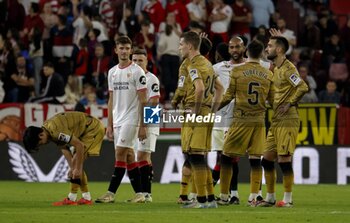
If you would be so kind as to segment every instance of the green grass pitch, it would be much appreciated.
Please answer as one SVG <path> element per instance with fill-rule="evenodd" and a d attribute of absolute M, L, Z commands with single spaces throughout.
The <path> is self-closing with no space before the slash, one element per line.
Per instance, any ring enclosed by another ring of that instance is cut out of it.
<path fill-rule="evenodd" d="M 171 184 L 165 185 L 153 184 L 153 203 L 141 204 L 128 204 L 123 201 L 133 196 L 131 185 L 127 184 L 122 184 L 118 191 L 116 202 L 112 204 L 94 204 L 90 206 L 76 206 L 54 207 L 50 203 L 64 198 L 69 191 L 69 183 L 29 183 L 14 181 L 0 181 L 0 223 L 21 222 L 32 222 L 67 223 L 65 222 L 84 223 L 89 222 L 100 223 L 104 222 L 115 223 L 133 222 L 138 223 L 155 223 L 159 222 L 170 223 L 184 223 L 200 222 L 204 223 L 235 222 L 281 223 L 288 222 L 294 223 L 309 222 L 317 223 L 324 222 L 330 223 L 337 222 L 343 223 L 350 222 L 350 186 L 324 185 L 295 185 L 293 194 L 294 198 L 294 207 L 289 209 L 271 208 L 254 208 L 245 206 L 248 197 L 249 185 L 240 183 L 239 189 L 241 204 L 237 206 L 221 206 L 217 209 L 182 209 L 180 205 L 176 204 L 179 188 L 179 184 Z M 95 198 L 103 194 L 108 186 L 108 182 L 91 182 L 90 186 L 91 196 Z M 277 198 L 282 198 L 281 185 L 277 185 Z M 217 186 L 215 193 L 219 194 Z"/>

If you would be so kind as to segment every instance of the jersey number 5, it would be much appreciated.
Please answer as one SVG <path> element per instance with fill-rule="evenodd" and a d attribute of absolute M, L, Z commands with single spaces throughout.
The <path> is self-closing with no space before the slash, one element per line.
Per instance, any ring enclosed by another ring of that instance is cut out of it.
<path fill-rule="evenodd" d="M 259 98 L 259 93 L 256 89 L 255 87 L 260 87 L 260 84 L 256 82 L 250 82 L 248 85 L 248 95 L 252 98 L 248 98 L 248 102 L 250 105 L 254 105 L 258 104 Z"/>

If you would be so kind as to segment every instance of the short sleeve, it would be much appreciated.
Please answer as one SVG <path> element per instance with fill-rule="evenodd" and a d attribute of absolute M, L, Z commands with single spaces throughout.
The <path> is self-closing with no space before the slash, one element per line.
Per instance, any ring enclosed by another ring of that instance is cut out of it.
<path fill-rule="evenodd" d="M 286 78 L 290 84 L 294 87 L 298 86 L 299 84 L 302 80 L 297 70 L 295 69 L 291 69 L 287 71 L 286 70 L 285 76 L 286 74 Z"/>
<path fill-rule="evenodd" d="M 137 66 L 134 70 L 135 74 L 134 74 L 136 85 L 136 90 L 142 90 L 147 88 L 147 82 L 146 77 L 144 72 L 141 68 Z"/>

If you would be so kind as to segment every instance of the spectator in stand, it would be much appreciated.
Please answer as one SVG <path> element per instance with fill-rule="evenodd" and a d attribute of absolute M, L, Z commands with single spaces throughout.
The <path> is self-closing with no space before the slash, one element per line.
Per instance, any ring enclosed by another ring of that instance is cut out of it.
<path fill-rule="evenodd" d="M 149 33 L 155 34 L 156 33 L 155 29 L 155 25 L 151 22 L 149 15 L 148 16 L 147 12 L 144 11 L 140 13 L 137 18 L 138 22 L 139 26 L 140 24 L 140 30 L 141 28 L 141 23 L 145 22 L 145 21 L 149 23 L 150 24 L 149 29 Z M 158 26 L 158 31 L 156 32 L 159 32 L 159 28 Z M 140 31 L 139 29 L 138 32 Z"/>
<path fill-rule="evenodd" d="M 50 30 L 58 23 L 58 19 L 57 15 L 53 13 L 52 8 L 51 2 L 49 1 L 45 3 L 43 7 L 43 11 L 40 15 L 40 16 L 44 23 L 44 30 L 42 36 L 44 47 L 44 58 L 47 60 L 51 60 L 52 58 L 52 47 L 50 41 Z"/>
<path fill-rule="evenodd" d="M 115 10 L 116 4 L 114 0 L 103 0 L 100 2 L 99 9 L 99 13 L 101 16 L 103 23 L 105 24 L 110 38 L 114 36 L 114 35 L 117 31 L 117 28 L 119 24 L 116 20 L 116 15 L 117 11 Z"/>
<path fill-rule="evenodd" d="M 39 28 L 41 33 L 44 31 L 44 27 L 45 27 L 44 23 L 39 14 L 39 7 L 38 3 L 31 2 L 31 3 L 28 16 L 26 16 L 23 28 L 21 32 L 20 31 L 20 36 L 27 49 L 29 44 L 28 40 L 28 36 L 31 31 L 34 27 L 38 27 Z"/>
<path fill-rule="evenodd" d="M 172 26 L 172 32 L 173 30 L 175 35 L 180 36 L 182 34 L 182 30 L 180 24 L 176 22 L 176 17 L 174 13 L 172 12 L 167 14 L 166 21 L 162 22 L 159 27 L 159 33 L 165 32 L 167 26 Z"/>
<path fill-rule="evenodd" d="M 73 45 L 72 41 L 73 35 L 70 29 L 66 25 L 67 17 L 63 15 L 58 15 L 58 24 L 51 29 L 50 35 L 52 43 L 52 51 L 53 59 L 57 72 L 62 75 L 65 84 L 67 81 L 68 75 L 72 74 L 71 73 L 71 67 L 69 59 L 71 58 L 73 49 Z"/>
<path fill-rule="evenodd" d="M 57 13 L 60 5 L 59 0 L 39 0 L 39 7 L 42 11 L 44 9 L 46 4 L 48 4 L 49 7 L 50 5 L 50 10 L 55 14 Z"/>
<path fill-rule="evenodd" d="M 79 1 L 80 0 L 72 0 L 73 5 L 73 9 L 74 21 L 72 25 L 74 29 L 73 38 L 73 45 L 78 46 L 81 39 L 85 37 L 88 31 L 92 28 L 91 17 L 91 11 L 90 7 L 86 6 L 80 5 L 80 11 L 78 7 Z"/>
<path fill-rule="evenodd" d="M 350 78 L 348 78 L 344 86 L 342 93 L 342 97 L 341 102 L 343 106 L 350 107 Z"/>
<path fill-rule="evenodd" d="M 180 0 L 169 0 L 166 7 L 166 13 L 174 12 L 176 18 L 176 22 L 179 23 L 183 31 L 189 24 L 189 19 L 186 7 L 185 6 Z"/>
<path fill-rule="evenodd" d="M 26 15 L 25 8 L 19 0 L 10 0 L 12 1 L 7 1 L 8 5 L 7 6 L 7 17 L 5 22 L 6 30 L 11 29 L 9 28 L 14 28 L 18 30 L 22 30 L 23 28 Z M 6 13 L 2 11 L 0 14 L 6 14 Z"/>
<path fill-rule="evenodd" d="M 94 55 L 95 51 L 96 44 L 100 42 L 97 40 L 97 36 L 99 36 L 100 32 L 98 29 L 90 29 L 87 34 L 87 46 L 89 57 L 89 59 L 92 59 Z"/>
<path fill-rule="evenodd" d="M 129 7 L 127 7 L 124 9 L 123 16 L 121 23 L 119 27 L 119 33 L 122 33 L 126 35 L 131 39 L 134 39 L 135 35 L 139 32 L 140 28 L 140 25 L 139 25 L 137 16 L 133 14 L 133 12 L 131 8 Z"/>
<path fill-rule="evenodd" d="M 56 73 L 54 67 L 54 65 L 50 62 L 48 62 L 44 64 L 43 69 L 43 74 L 45 78 L 42 79 L 42 87 L 41 95 L 37 97 L 33 97 L 29 98 L 28 102 L 37 103 L 46 103 L 59 104 L 64 103 L 66 99 L 65 92 L 65 84 L 60 74 Z"/>
<path fill-rule="evenodd" d="M 27 101 L 30 95 L 34 95 L 34 78 L 33 73 L 28 67 L 26 63 L 26 59 L 22 56 L 18 56 L 16 59 L 16 68 L 15 73 L 11 74 L 11 78 L 14 82 L 15 83 L 14 88 L 13 88 L 11 93 L 17 96 L 18 97 L 13 100 L 13 102 L 19 102 L 23 103 Z"/>
<path fill-rule="evenodd" d="M 249 26 L 252 21 L 252 15 L 251 10 L 249 6 L 245 4 L 244 0 L 236 0 L 234 4 L 232 6 L 233 11 L 232 22 L 231 31 L 232 35 L 241 35 L 245 36 L 248 40 L 249 43 L 251 39 Z"/>
<path fill-rule="evenodd" d="M 20 44 L 20 40 L 19 31 L 15 28 L 10 28 L 7 32 L 6 36 L 7 38 L 11 43 L 13 49 L 18 48 L 19 42 Z"/>
<path fill-rule="evenodd" d="M 158 32 L 159 27 L 160 23 L 164 21 L 165 19 L 165 11 L 163 7 L 159 1 L 157 0 L 149 0 L 148 4 L 147 4 L 143 10 L 147 13 L 150 19 L 150 22 L 154 24 L 155 28 L 155 32 Z"/>
<path fill-rule="evenodd" d="M 277 28 L 277 24 L 279 19 L 281 18 L 281 14 L 280 14 L 279 10 L 275 10 L 275 12 L 271 15 L 270 19 L 270 23 L 268 24 L 270 24 L 270 28 Z"/>
<path fill-rule="evenodd" d="M 29 35 L 30 44 L 29 47 L 29 55 L 31 59 L 33 64 L 33 68 L 35 84 L 34 85 L 35 95 L 39 95 L 40 92 L 41 72 L 43 65 L 43 61 L 44 51 L 43 46 L 42 35 L 38 27 L 34 27 L 31 31 Z"/>
<path fill-rule="evenodd" d="M 99 43 L 98 43 L 95 48 L 94 58 L 92 60 L 91 65 L 89 69 L 89 77 L 92 79 L 88 81 L 94 84 L 97 88 L 97 89 L 101 89 L 107 90 L 106 82 L 108 71 L 111 66 L 112 61 L 110 57 L 105 55 L 104 50 L 105 52 L 103 45 Z"/>
<path fill-rule="evenodd" d="M 271 15 L 275 12 L 275 8 L 272 1 L 270 0 L 248 0 L 249 5 L 250 4 L 252 11 L 252 16 L 253 20 L 251 26 L 251 36 L 255 36 L 256 33 L 259 26 L 263 25 L 268 28 L 269 28 L 269 20 Z"/>
<path fill-rule="evenodd" d="M 286 38 L 288 40 L 289 46 L 289 47 L 286 53 L 287 56 L 290 56 L 293 49 L 293 47 L 295 47 L 297 42 L 296 37 L 294 33 L 295 32 L 291 30 L 286 28 L 286 23 L 285 19 L 281 18 L 277 20 L 277 29 L 281 32 L 282 36 Z"/>
<path fill-rule="evenodd" d="M 212 49 L 212 53 L 215 52 L 216 46 L 221 42 L 228 42 L 229 38 L 228 31 L 232 16 L 232 8 L 228 5 L 224 4 L 223 0 L 213 0 L 213 8 L 209 16 L 210 28 L 209 39 L 212 41 L 213 45 Z"/>
<path fill-rule="evenodd" d="M 312 49 L 317 50 L 321 49 L 321 36 L 319 27 L 316 26 L 315 22 L 317 18 L 316 18 L 313 16 L 310 15 L 305 17 L 305 21 L 304 24 L 305 24 L 304 28 L 303 37 L 301 43 L 302 46 L 310 47 Z"/>
<path fill-rule="evenodd" d="M 347 66 L 350 67 L 350 15 L 348 15 L 347 21 L 345 25 L 342 28 L 340 34 L 341 32 L 341 40 L 344 44 L 345 46 L 346 58 L 347 62 Z"/>
<path fill-rule="evenodd" d="M 73 74 L 68 77 L 68 79 L 67 83 L 65 87 L 65 91 L 66 99 L 64 103 L 69 104 L 76 104 L 80 99 L 81 95 L 79 92 L 79 84 L 78 79 L 74 78 Z"/>
<path fill-rule="evenodd" d="M 339 34 L 333 34 L 330 39 L 330 40 L 325 43 L 323 50 L 323 62 L 324 68 L 328 69 L 332 63 L 344 63 L 345 61 L 345 48 L 338 35 Z"/>
<path fill-rule="evenodd" d="M 222 61 L 229 61 L 231 58 L 231 56 L 228 51 L 228 44 L 223 42 L 224 43 L 219 43 L 217 46 L 215 53 L 215 63 L 218 63 Z"/>
<path fill-rule="evenodd" d="M 87 84 L 84 84 L 83 94 L 82 99 L 78 102 L 81 104 L 85 106 L 96 105 L 101 105 L 106 104 L 106 101 L 97 97 L 96 90 L 94 86 L 89 83 L 85 83 Z"/>
<path fill-rule="evenodd" d="M 320 103 L 335 103 L 339 104 L 340 102 L 341 97 L 340 93 L 335 89 L 337 89 L 337 85 L 335 81 L 330 80 L 327 82 L 326 89 L 319 92 L 318 97 Z"/>
<path fill-rule="evenodd" d="M 111 55 L 112 49 L 112 44 L 110 40 L 109 39 L 106 27 L 101 21 L 101 17 L 98 15 L 94 15 L 92 19 L 92 25 L 93 29 L 97 30 L 101 33 L 98 35 L 97 36 L 97 41 L 103 44 L 103 45 L 105 49 L 111 49 L 108 51 L 106 50 L 106 54 L 109 55 Z"/>
<path fill-rule="evenodd" d="M 318 99 L 315 91 L 317 87 L 317 85 L 315 79 L 310 75 L 309 74 L 309 66 L 306 64 L 300 64 L 298 69 L 300 76 L 305 82 L 308 86 L 309 87 L 309 91 L 305 94 L 304 95 L 300 101 L 302 103 L 313 103 L 318 101 Z"/>
<path fill-rule="evenodd" d="M 135 37 L 133 41 L 134 42 L 134 46 L 139 48 L 141 49 L 145 49 L 147 52 L 148 65 L 147 69 L 153 73 L 156 73 L 156 70 L 154 65 L 155 63 L 155 61 L 153 57 L 153 50 L 155 39 L 155 35 L 149 32 L 150 24 L 150 22 L 148 21 L 143 21 L 141 24 L 141 30 Z"/>
<path fill-rule="evenodd" d="M 267 47 L 267 44 L 269 40 L 268 32 L 267 28 L 263 25 L 259 26 L 257 34 L 252 38 L 258 40 L 264 44 L 265 48 Z"/>
<path fill-rule="evenodd" d="M 3 87 L 3 83 L 0 79 L 0 103 L 2 103 L 5 97 L 5 91 Z"/>
<path fill-rule="evenodd" d="M 191 2 L 186 5 L 186 7 L 189 17 L 190 21 L 194 21 L 199 23 L 200 25 L 205 26 L 206 21 L 207 17 L 207 13 L 206 4 L 205 0 L 191 0 Z"/>
<path fill-rule="evenodd" d="M 7 83 L 4 86 L 5 93 L 5 97 L 4 102 L 13 102 L 17 100 L 17 94 L 12 91 L 15 85 L 14 81 L 11 79 L 11 75 L 16 69 L 16 62 L 13 51 L 11 43 L 9 40 L 4 40 L 3 35 L 0 34 L 0 73 L 3 83 Z"/>
<path fill-rule="evenodd" d="M 167 18 L 165 25 L 164 32 L 161 32 L 159 38 L 157 51 L 157 55 L 160 60 L 161 68 L 161 79 L 166 91 L 165 100 L 168 100 L 171 93 L 174 93 L 177 87 L 178 71 L 180 64 L 179 50 L 178 52 L 181 30 L 176 22 L 174 13 L 168 13 Z"/>
<path fill-rule="evenodd" d="M 79 90 L 80 94 L 82 92 L 83 80 L 86 76 L 88 67 L 89 59 L 89 55 L 87 47 L 87 40 L 83 38 L 79 40 L 79 51 L 76 58 L 75 63 L 74 75 L 78 78 L 79 82 Z"/>
<path fill-rule="evenodd" d="M 338 33 L 338 28 L 335 21 L 331 18 L 330 17 L 329 13 L 326 12 L 322 14 L 319 17 L 317 25 L 320 31 L 320 40 L 321 46 L 325 46 L 324 45 L 330 38 L 333 34 Z"/>

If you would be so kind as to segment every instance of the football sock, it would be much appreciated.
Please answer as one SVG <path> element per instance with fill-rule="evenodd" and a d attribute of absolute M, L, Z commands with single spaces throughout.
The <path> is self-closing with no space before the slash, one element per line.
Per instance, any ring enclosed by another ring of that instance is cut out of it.
<path fill-rule="evenodd" d="M 261 162 L 262 165 L 264 169 L 266 184 L 267 193 L 275 193 L 276 174 L 276 169 L 275 171 L 274 163 L 273 161 L 269 161 L 263 158 Z"/>
<path fill-rule="evenodd" d="M 284 192 L 284 196 L 283 201 L 286 203 L 292 203 L 292 192 Z"/>
<path fill-rule="evenodd" d="M 190 163 L 186 160 L 183 165 L 182 172 L 182 177 L 180 185 L 180 196 L 183 200 L 187 200 L 188 199 L 187 194 L 188 196 L 189 185 L 192 176 L 191 172 L 191 168 Z"/>
<path fill-rule="evenodd" d="M 149 188 L 148 193 L 151 194 L 152 188 L 153 177 L 154 175 L 153 168 L 152 164 L 149 164 L 150 167 L 148 168 L 150 168 L 149 173 Z"/>
<path fill-rule="evenodd" d="M 80 189 L 82 193 L 90 191 L 88 189 L 88 179 L 85 171 L 84 170 L 81 178 L 81 180 Z"/>
<path fill-rule="evenodd" d="M 70 192 L 76 194 L 78 191 L 80 187 L 80 185 L 79 184 L 71 183 L 70 184 L 70 188 L 71 186 Z"/>
<path fill-rule="evenodd" d="M 239 195 L 237 190 L 231 190 L 231 194 L 230 195 L 231 197 L 235 197 L 239 198 Z"/>
<path fill-rule="evenodd" d="M 77 193 L 72 193 L 72 192 L 68 194 L 68 199 L 72 201 L 76 201 L 77 197 Z"/>
<path fill-rule="evenodd" d="M 142 192 L 141 181 L 140 171 L 138 167 L 138 163 L 136 162 L 133 163 L 129 164 L 128 163 L 127 168 L 128 174 L 130 181 L 131 184 L 136 194 Z M 148 177 L 148 174 L 147 175 Z"/>
<path fill-rule="evenodd" d="M 232 163 L 232 176 L 230 186 L 230 190 L 233 191 L 237 191 L 238 189 L 238 177 L 239 169 L 238 162 L 235 160 L 233 160 Z"/>
<path fill-rule="evenodd" d="M 91 196 L 90 192 L 84 192 L 83 194 L 82 192 L 82 197 L 86 200 L 91 200 Z"/>
<path fill-rule="evenodd" d="M 194 181 L 194 177 L 192 173 L 190 181 L 191 185 L 191 193 L 196 194 L 197 196 L 197 191 L 196 186 Z"/>
<path fill-rule="evenodd" d="M 215 200 L 214 192 L 213 181 L 212 175 L 210 169 L 208 165 L 207 168 L 207 188 L 208 202 L 210 202 L 214 200 Z"/>
<path fill-rule="evenodd" d="M 249 201 L 255 200 L 258 194 L 256 193 L 250 193 L 248 200 Z"/>
<path fill-rule="evenodd" d="M 109 186 L 108 191 L 113 193 L 115 194 L 125 174 L 126 166 L 127 166 L 126 162 L 120 161 L 116 161 L 115 163 L 115 167 L 114 172 L 110 181 L 110 185 Z"/>
<path fill-rule="evenodd" d="M 230 184 L 232 176 L 232 158 L 222 154 L 221 157 L 221 162 L 220 181 L 220 188 L 221 194 L 229 194 Z"/>
<path fill-rule="evenodd" d="M 259 159 L 249 159 L 250 164 L 251 168 L 250 175 L 250 192 L 256 194 L 258 194 L 262 177 L 262 173 L 261 160 Z"/>
<path fill-rule="evenodd" d="M 294 177 L 293 170 L 291 162 L 287 162 L 283 163 L 279 163 L 281 169 L 283 174 L 283 180 L 284 192 L 292 192 L 292 187 L 294 179 Z"/>
<path fill-rule="evenodd" d="M 150 190 L 150 166 L 147 161 L 142 161 L 140 162 L 139 163 L 139 169 L 141 177 L 142 192 L 149 192 Z"/>
<path fill-rule="evenodd" d="M 212 170 L 213 185 L 215 186 L 220 178 L 220 165 L 216 164 L 214 167 L 213 172 Z"/>
<path fill-rule="evenodd" d="M 206 202 L 207 188 L 207 165 L 205 161 L 204 155 L 195 154 L 191 154 L 190 157 L 190 161 L 192 168 L 192 170 L 197 191 L 197 201 L 201 203 Z"/>
<path fill-rule="evenodd" d="M 275 202 L 276 200 L 275 193 L 267 193 L 266 196 L 265 200 L 268 202 Z"/>

